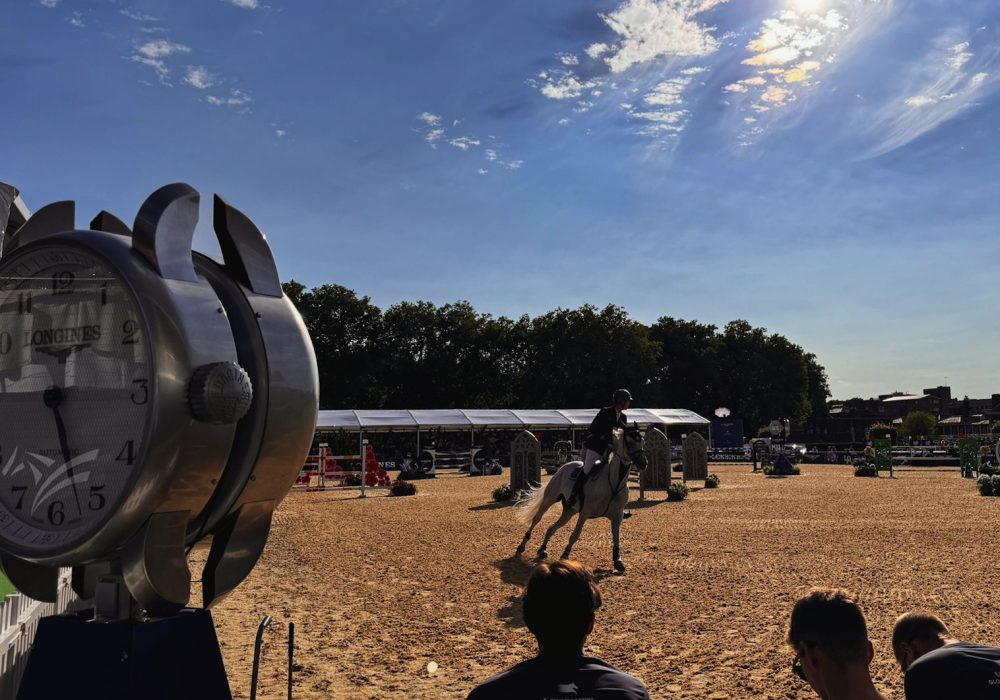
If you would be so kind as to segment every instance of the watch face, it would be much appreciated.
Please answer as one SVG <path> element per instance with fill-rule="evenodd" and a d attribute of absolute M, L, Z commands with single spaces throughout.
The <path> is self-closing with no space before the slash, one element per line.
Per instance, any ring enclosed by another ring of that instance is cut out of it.
<path fill-rule="evenodd" d="M 52 555 L 83 542 L 120 506 L 142 457 L 153 387 L 148 343 L 143 322 L 131 291 L 104 261 L 72 247 L 44 246 L 0 263 L 0 543 L 9 543 L 14 551 Z"/>

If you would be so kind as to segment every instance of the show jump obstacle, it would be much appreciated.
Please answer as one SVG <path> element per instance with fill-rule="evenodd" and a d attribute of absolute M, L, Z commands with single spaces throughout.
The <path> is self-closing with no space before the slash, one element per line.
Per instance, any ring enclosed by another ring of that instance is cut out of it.
<path fill-rule="evenodd" d="M 187 184 L 170 184 L 156 191 L 142 204 L 131 228 L 107 212 L 98 213 L 85 231 L 76 229 L 74 202 L 55 202 L 30 215 L 10 195 L 14 188 L 2 185 L 0 232 L 4 230 L 0 276 L 0 566 L 19 591 L 39 601 L 54 601 L 60 567 L 72 567 L 72 589 L 89 607 L 78 613 L 42 618 L 17 698 L 231 698 L 209 608 L 240 584 L 257 562 L 269 533 L 273 511 L 295 480 L 316 426 L 318 388 L 315 356 L 302 320 L 282 291 L 274 260 L 263 235 L 246 216 L 216 195 L 213 225 L 224 257 L 220 263 L 191 249 L 199 208 L 199 193 Z M 186 553 L 206 536 L 213 540 L 201 577 L 201 607 L 190 610 L 191 578 Z"/>

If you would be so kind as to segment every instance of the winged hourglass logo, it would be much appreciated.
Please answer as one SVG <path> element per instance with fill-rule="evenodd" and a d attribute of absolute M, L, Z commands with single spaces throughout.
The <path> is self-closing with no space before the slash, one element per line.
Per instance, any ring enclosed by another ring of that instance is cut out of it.
<path fill-rule="evenodd" d="M 23 456 L 18 462 L 18 448 L 16 448 L 0 472 L 3 477 L 12 477 L 25 470 L 29 471 L 35 485 L 35 493 L 29 512 L 34 515 L 39 506 L 64 490 L 89 481 L 90 471 L 72 472 L 76 467 L 95 461 L 99 453 L 97 449 L 78 455 L 71 460 L 60 465 L 54 460 L 43 455 L 26 451 L 22 452 Z"/>

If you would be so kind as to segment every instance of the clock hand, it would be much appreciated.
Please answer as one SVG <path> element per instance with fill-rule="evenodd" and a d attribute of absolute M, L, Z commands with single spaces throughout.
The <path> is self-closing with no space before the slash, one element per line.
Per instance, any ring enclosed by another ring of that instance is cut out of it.
<path fill-rule="evenodd" d="M 57 386 L 51 386 L 43 392 L 43 400 L 46 406 L 53 410 L 61 450 L 66 464 L 70 464 L 72 457 L 68 444 L 66 430 L 59 411 L 59 406 L 63 399 L 63 390 Z M 72 466 L 67 466 L 67 474 L 70 479 L 79 518 L 83 516 Z"/>

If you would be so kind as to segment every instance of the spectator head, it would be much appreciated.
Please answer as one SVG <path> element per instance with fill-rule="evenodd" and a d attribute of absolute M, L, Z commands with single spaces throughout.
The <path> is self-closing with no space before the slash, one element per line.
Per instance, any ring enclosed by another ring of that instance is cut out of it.
<path fill-rule="evenodd" d="M 850 594 L 841 590 L 815 588 L 796 602 L 791 615 L 786 641 L 796 652 L 794 671 L 806 680 L 821 697 L 826 697 L 825 688 L 833 681 L 847 677 L 856 676 L 859 682 L 870 681 L 868 667 L 874 653 L 868 634 L 866 622 L 862 610 Z"/>
<path fill-rule="evenodd" d="M 523 614 L 526 625 L 536 638 L 541 651 L 559 653 L 578 653 L 582 648 L 584 641 L 593 628 L 595 611 L 601 606 L 601 595 L 590 570 L 579 562 L 568 560 L 540 563 L 532 572 L 523 595 Z"/>
<path fill-rule="evenodd" d="M 945 624 L 934 614 L 923 612 L 910 612 L 902 615 L 895 621 L 892 638 L 892 648 L 898 664 L 904 673 L 914 661 L 929 652 L 955 641 Z"/>

